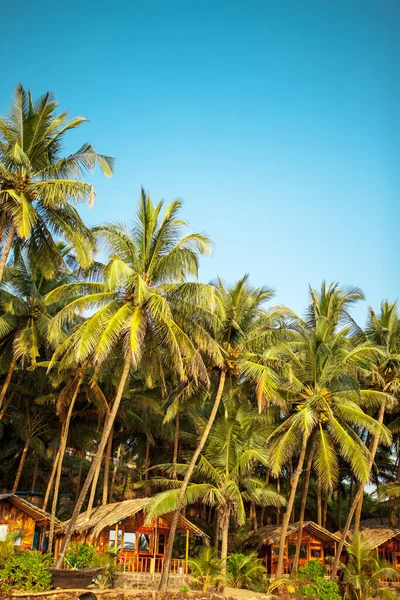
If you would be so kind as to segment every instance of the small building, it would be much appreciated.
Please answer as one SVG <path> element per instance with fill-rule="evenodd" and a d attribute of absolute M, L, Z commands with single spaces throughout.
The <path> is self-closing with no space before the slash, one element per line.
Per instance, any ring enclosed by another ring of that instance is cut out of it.
<path fill-rule="evenodd" d="M 371 550 L 375 550 L 379 559 L 384 560 L 392 564 L 396 569 L 400 569 L 400 529 L 395 527 L 391 526 L 388 519 L 373 518 L 361 521 L 360 526 L 360 532 L 369 542 Z M 349 531 L 348 539 L 351 539 L 353 531 Z"/>
<path fill-rule="evenodd" d="M 116 552 L 123 571 L 161 573 L 164 561 L 173 512 L 153 520 L 150 524 L 146 524 L 144 510 L 152 498 L 138 498 L 99 506 L 92 510 L 89 517 L 86 511 L 79 516 L 72 538 L 73 541 L 85 542 L 94 545 L 100 553 L 109 550 Z M 189 543 L 190 537 L 198 537 L 204 541 L 208 539 L 205 533 L 185 517 L 180 514 L 178 523 L 177 532 L 185 536 L 182 543 L 185 559 L 173 559 L 171 566 L 171 573 L 187 574 Z M 57 538 L 54 555 L 58 554 L 64 532 L 69 521 L 60 525 L 56 534 Z"/>
<path fill-rule="evenodd" d="M 337 544 L 341 540 L 338 536 L 330 532 L 324 528 L 311 521 L 306 521 L 303 525 L 301 540 L 300 551 L 299 566 L 303 565 L 309 560 L 316 560 L 322 562 L 328 566 L 330 564 L 328 558 L 335 556 Z M 254 547 L 258 548 L 259 556 L 263 559 L 268 573 L 272 575 L 276 573 L 279 552 L 279 548 L 282 531 L 282 527 L 277 525 L 268 525 L 253 532 L 248 541 L 248 545 Z M 298 522 L 289 525 L 286 537 L 284 559 L 284 573 L 289 574 L 292 570 L 300 527 Z"/>
<path fill-rule="evenodd" d="M 17 531 L 21 532 L 21 535 L 15 539 L 14 544 L 22 549 L 45 549 L 46 533 L 48 530 L 51 519 L 51 515 L 23 498 L 13 494 L 9 493 L 0 495 L 0 541 L 5 540 L 8 534 Z M 55 521 L 56 527 L 59 527 L 60 522 L 57 518 Z"/>

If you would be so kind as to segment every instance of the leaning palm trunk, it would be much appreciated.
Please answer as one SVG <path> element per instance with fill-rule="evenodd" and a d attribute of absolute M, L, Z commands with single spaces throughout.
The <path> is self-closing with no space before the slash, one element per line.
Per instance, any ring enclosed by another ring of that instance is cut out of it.
<path fill-rule="evenodd" d="M 12 223 L 10 226 L 3 252 L 0 261 L 0 282 L 2 281 L 7 260 L 11 249 L 15 234 L 15 225 Z"/>
<path fill-rule="evenodd" d="M 179 440 L 180 428 L 180 418 L 179 409 L 178 411 L 175 420 L 175 431 L 174 438 L 173 459 L 173 463 L 174 467 L 173 478 L 176 479 L 177 477 L 176 470 L 176 466 L 178 459 Z"/>
<path fill-rule="evenodd" d="M 15 367 L 17 361 L 17 357 L 13 354 L 7 374 L 6 378 L 2 387 L 0 394 L 0 403 L 1 413 L 0 420 L 2 419 L 7 408 L 9 404 L 6 403 L 5 407 L 3 407 L 4 398 L 10 383 Z"/>
<path fill-rule="evenodd" d="M 103 453 L 118 411 L 122 397 L 129 375 L 131 363 L 131 357 L 130 353 L 126 359 L 116 395 L 109 418 L 106 422 L 101 441 L 95 457 L 90 468 L 77 502 L 72 516 L 68 524 L 56 563 L 55 568 L 59 569 L 63 567 L 66 551 L 71 539 L 79 515 L 88 492 L 91 483 L 99 463 L 101 463 Z"/>
<path fill-rule="evenodd" d="M 292 511 L 298 484 L 303 467 L 306 453 L 308 437 L 304 434 L 300 455 L 298 464 L 292 485 L 287 508 L 283 518 L 281 536 L 280 541 L 278 561 L 276 575 L 276 579 L 282 578 L 283 568 L 284 552 L 285 548 L 287 531 L 288 531 L 289 522 Z"/>
<path fill-rule="evenodd" d="M 219 509 L 217 507 L 216 512 L 215 527 L 215 531 L 214 546 L 216 556 L 218 556 L 219 546 L 220 531 L 221 519 L 221 513 Z"/>
<path fill-rule="evenodd" d="M 227 567 L 228 545 L 229 529 L 230 519 L 230 512 L 229 505 L 223 509 L 222 520 L 222 532 L 221 555 L 222 560 L 221 565 L 221 573 L 225 578 L 227 571 Z"/>
<path fill-rule="evenodd" d="M 82 377 L 79 377 L 69 405 L 60 443 L 60 450 L 55 481 L 52 504 L 50 525 L 49 529 L 48 552 L 51 553 L 53 544 L 56 514 L 62 470 L 62 466 L 66 448 L 69 433 L 69 429 L 73 410 L 82 382 Z"/>
<path fill-rule="evenodd" d="M 23 469 L 27 456 L 31 440 L 29 436 L 26 441 L 22 452 L 20 461 L 18 469 L 11 493 L 16 494 Z"/>
<path fill-rule="evenodd" d="M 295 555 L 293 565 L 293 572 L 297 571 L 299 562 L 301 545 L 301 541 L 303 530 L 304 519 L 309 487 L 311 471 L 312 463 L 314 454 L 315 446 L 313 445 L 311 449 L 307 464 L 303 486 L 299 519 L 298 539 L 297 537 Z"/>
<path fill-rule="evenodd" d="M 109 502 L 113 502 L 114 493 L 115 487 L 116 477 L 120 461 L 122 446 L 123 445 L 119 444 L 115 461 L 111 484 Z"/>
<path fill-rule="evenodd" d="M 109 488 L 109 476 L 111 456 L 112 452 L 113 436 L 113 428 L 112 428 L 107 444 L 106 453 L 105 453 L 104 476 L 103 484 L 102 503 L 103 505 L 107 504 L 108 500 Z"/>
<path fill-rule="evenodd" d="M 220 374 L 219 384 L 213 407 L 210 414 L 208 421 L 198 445 L 191 459 L 180 489 L 177 501 L 177 509 L 174 513 L 171 523 L 166 552 L 164 566 L 159 586 L 159 590 L 166 590 L 168 585 L 168 579 L 174 541 L 175 536 L 180 513 L 183 506 L 183 500 L 191 477 L 196 464 L 197 460 L 201 453 L 207 440 L 216 417 L 224 389 L 226 377 L 226 371 L 223 369 Z"/>
<path fill-rule="evenodd" d="M 58 461 L 60 456 L 60 447 L 59 447 L 55 455 L 53 460 L 52 469 L 48 482 L 44 499 L 42 507 L 42 510 L 46 511 L 48 502 L 50 497 L 51 491 L 53 487 L 54 479 L 56 474 Z M 62 428 L 61 437 L 63 436 L 63 430 Z"/>
<path fill-rule="evenodd" d="M 101 468 L 102 456 L 101 459 L 98 461 L 96 469 L 93 477 L 91 489 L 88 504 L 86 513 L 88 519 L 90 518 L 94 503 L 97 486 Z M 97 452 L 96 455 L 97 457 Z"/>
<path fill-rule="evenodd" d="M 349 532 L 353 516 L 360 501 L 363 497 L 364 491 L 364 483 L 360 482 L 356 493 L 348 514 L 337 550 L 332 568 L 331 579 L 335 579 L 337 574 L 338 567 L 341 553 L 342 553 L 345 541 Z M 374 435 L 373 442 L 368 463 L 369 473 L 371 473 L 379 441 L 379 435 Z M 378 419 L 378 423 L 382 425 L 385 412 L 385 406 L 383 403 L 379 410 Z"/>

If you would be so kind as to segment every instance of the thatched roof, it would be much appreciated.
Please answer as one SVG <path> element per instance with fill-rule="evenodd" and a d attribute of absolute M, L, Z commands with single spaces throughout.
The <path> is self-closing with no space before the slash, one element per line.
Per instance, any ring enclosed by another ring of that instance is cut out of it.
<path fill-rule="evenodd" d="M 277 525 L 268 525 L 259 529 L 251 534 L 247 541 L 249 545 L 255 546 L 259 547 L 265 545 L 275 544 L 279 543 L 282 531 L 282 527 Z M 331 543 L 338 542 L 340 538 L 312 521 L 308 521 L 303 523 L 303 531 L 305 531 L 317 539 L 325 543 Z M 289 524 L 286 537 L 290 536 L 299 531 L 300 527 L 299 522 Z"/>
<path fill-rule="evenodd" d="M 10 493 L 8 494 L 0 494 L 0 501 L 8 501 L 20 510 L 24 512 L 30 516 L 39 526 L 43 527 L 50 522 L 51 518 L 50 514 L 19 496 Z M 61 523 L 56 517 L 55 521 L 56 527 Z"/>
<path fill-rule="evenodd" d="M 99 506 L 92 510 L 89 519 L 86 512 L 80 514 L 76 523 L 75 533 L 84 533 L 89 534 L 91 538 L 95 539 L 99 536 L 102 530 L 128 518 L 143 510 L 152 498 L 138 498 Z M 188 530 L 191 534 L 204 537 L 207 537 L 203 531 L 187 519 L 180 514 L 178 522 L 178 531 L 186 532 Z M 57 532 L 60 536 L 65 531 L 68 521 L 61 523 Z M 162 518 L 166 523 L 171 524 L 173 513 L 169 513 L 162 516 Z"/>
<path fill-rule="evenodd" d="M 371 519 L 367 519 L 360 522 L 360 532 L 368 541 L 372 549 L 376 548 L 388 541 L 396 537 L 400 540 L 400 529 L 390 526 L 388 519 L 381 520 L 380 518 L 373 518 Z M 354 530 L 349 530 L 348 539 L 351 539 Z M 339 531 L 336 535 L 340 535 Z"/>

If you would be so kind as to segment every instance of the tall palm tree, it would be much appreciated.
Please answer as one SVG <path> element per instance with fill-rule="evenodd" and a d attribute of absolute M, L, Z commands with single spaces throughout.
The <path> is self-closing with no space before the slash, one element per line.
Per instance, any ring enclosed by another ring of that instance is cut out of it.
<path fill-rule="evenodd" d="M 197 466 L 194 470 L 192 477 L 198 481 L 190 483 L 185 492 L 184 505 L 191 504 L 200 501 L 215 507 L 221 516 L 220 520 L 222 532 L 221 570 L 224 577 L 226 573 L 226 567 L 230 521 L 233 516 L 241 526 L 246 520 L 246 505 L 252 502 L 260 506 L 284 506 L 287 502 L 278 492 L 256 476 L 255 471 L 258 463 L 267 464 L 268 456 L 265 447 L 265 432 L 268 427 L 264 419 L 258 417 L 250 410 L 244 407 L 234 408 L 215 422 Z M 146 510 L 149 520 L 176 509 L 179 492 L 182 482 L 178 480 L 166 480 L 157 478 L 152 482 L 157 485 L 166 485 L 175 489 L 162 492 L 151 501 Z M 175 469 L 181 474 L 185 474 L 188 468 L 188 464 L 178 464 Z M 173 475 L 175 465 L 160 467 Z"/>
<path fill-rule="evenodd" d="M 305 321 L 290 311 L 286 312 L 294 319 L 289 325 L 297 335 L 293 341 L 282 345 L 282 356 L 286 358 L 291 370 L 288 382 L 288 399 L 292 398 L 292 414 L 270 435 L 269 442 L 273 472 L 276 476 L 285 462 L 299 450 L 297 469 L 293 479 L 287 509 L 283 519 L 277 568 L 277 577 L 282 577 L 286 534 L 308 448 L 315 443 L 315 454 L 312 461 L 323 488 L 332 490 L 338 479 L 338 455 L 342 456 L 350 465 L 359 480 L 367 481 L 369 476 L 368 461 L 368 451 L 352 426 L 362 427 L 379 438 L 383 435 L 386 442 L 390 440 L 389 433 L 360 407 L 361 395 L 357 380 L 349 368 L 364 363 L 371 349 L 368 345 L 358 344 L 351 345 L 348 338 L 353 330 L 358 331 L 349 313 L 350 306 L 363 296 L 358 289 L 343 291 L 336 285 L 327 286 L 323 283 L 320 293 L 310 289 L 310 304 Z M 308 489 L 303 489 L 303 494 L 307 495 Z"/>
<path fill-rule="evenodd" d="M 208 438 L 218 411 L 226 386 L 234 387 L 241 377 L 252 383 L 256 392 L 258 404 L 261 408 L 272 399 L 278 401 L 279 397 L 277 391 L 279 379 L 278 372 L 279 359 L 276 353 L 275 344 L 280 335 L 279 322 L 273 313 L 268 314 L 264 309 L 264 303 L 273 296 L 273 291 L 265 288 L 252 288 L 248 283 L 247 274 L 233 286 L 225 286 L 220 279 L 216 284 L 217 296 L 216 313 L 211 322 L 212 326 L 211 332 L 213 339 L 217 342 L 224 359 L 220 365 L 213 365 L 216 384 L 216 391 L 209 417 L 187 469 L 177 497 L 177 508 L 171 521 L 164 566 L 158 589 L 167 589 L 169 572 L 175 535 L 180 512 L 183 507 L 184 499 L 194 468 Z"/>
<path fill-rule="evenodd" d="M 52 278 L 63 260 L 54 239 L 61 235 L 74 249 L 79 262 L 87 268 L 92 258 L 92 238 L 73 205 L 88 200 L 91 204 L 94 199 L 93 186 L 80 180 L 85 172 L 93 170 L 96 162 L 107 176 L 112 176 L 113 161 L 110 157 L 98 154 L 87 142 L 76 152 L 66 157 L 61 156 L 63 141 L 67 132 L 80 126 L 87 120 L 79 116 L 68 121 L 66 111 L 57 114 L 58 105 L 51 93 L 47 93 L 34 102 L 29 91 L 18 85 L 8 115 L 0 119 L 0 242 L 3 246 L 0 261 L 0 282 L 13 244 L 18 241 L 15 250 L 26 247 L 31 261 L 35 261 L 46 278 Z"/>
<path fill-rule="evenodd" d="M 383 424 L 385 413 L 387 408 L 393 409 L 399 406 L 398 394 L 400 389 L 400 322 L 396 303 L 382 302 L 380 314 L 376 314 L 374 310 L 370 307 L 366 332 L 366 337 L 375 347 L 374 360 L 367 370 L 363 370 L 363 375 L 370 387 L 362 393 L 374 400 L 374 405 L 379 407 L 377 417 L 378 423 Z M 359 480 L 356 494 L 350 507 L 332 568 L 331 577 L 336 577 L 341 552 L 343 551 L 344 543 L 349 531 L 354 514 L 359 506 L 359 513 L 356 523 L 356 529 L 358 529 L 365 484 L 366 480 Z M 371 473 L 380 440 L 380 436 L 376 434 L 371 436 L 370 453 L 368 464 L 368 480 Z"/>
<path fill-rule="evenodd" d="M 142 189 L 136 220 L 131 231 L 121 225 L 110 225 L 97 228 L 96 235 L 108 259 L 97 280 L 64 285 L 47 296 L 47 303 L 57 302 L 64 296 L 71 300 L 54 318 L 50 329 L 52 341 L 58 345 L 49 367 L 58 363 L 60 369 L 92 359 L 98 371 L 111 356 L 123 357 L 115 397 L 94 459 L 70 520 L 57 562 L 58 567 L 63 565 L 64 556 L 74 527 L 95 472 L 100 462 L 120 405 L 131 371 L 141 366 L 144 376 L 150 381 L 158 381 L 164 391 L 166 369 L 174 371 L 182 381 L 191 377 L 206 380 L 207 374 L 199 350 L 206 352 L 218 365 L 221 361 L 218 348 L 202 326 L 202 322 L 214 295 L 211 287 L 192 282 L 186 283 L 187 276 L 197 276 L 199 255 L 209 250 L 209 239 L 199 233 L 190 233 L 182 237 L 182 230 L 187 224 L 178 217 L 182 202 L 176 200 L 169 204 L 161 218 L 162 201 L 155 205 L 148 194 Z M 92 314 L 74 327 L 76 316 L 81 310 L 91 310 Z M 71 332 L 63 339 L 66 329 Z"/>

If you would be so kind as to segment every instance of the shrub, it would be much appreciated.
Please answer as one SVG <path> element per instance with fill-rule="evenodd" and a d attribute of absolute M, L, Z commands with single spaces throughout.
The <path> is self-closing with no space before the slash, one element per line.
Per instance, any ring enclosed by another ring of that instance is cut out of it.
<path fill-rule="evenodd" d="M 45 591 L 51 589 L 51 573 L 49 569 L 53 564 L 52 556 L 44 555 L 37 551 L 21 551 L 10 555 L 4 567 L 0 571 L 0 586 L 2 590 L 7 592 L 14 587 L 19 590 L 24 591 Z"/>
<path fill-rule="evenodd" d="M 308 597 L 314 597 L 320 600 L 341 600 L 341 596 L 339 594 L 339 587 L 337 583 L 333 581 L 325 579 L 321 577 L 317 577 L 313 583 L 308 584 L 301 588 L 303 594 Z"/>
<path fill-rule="evenodd" d="M 80 569 L 97 567 L 100 563 L 100 557 L 96 549 L 92 546 L 82 543 L 72 542 L 69 547 L 65 557 L 65 567 L 72 569 Z"/>
<path fill-rule="evenodd" d="M 296 573 L 297 577 L 303 579 L 307 579 L 313 582 L 320 578 L 322 578 L 326 575 L 327 571 L 327 567 L 322 563 L 318 561 L 313 560 L 309 560 L 304 566 L 299 568 Z"/>
<path fill-rule="evenodd" d="M 216 587 L 220 583 L 224 581 L 224 578 L 221 574 L 221 570 L 222 560 L 216 555 L 214 549 L 211 547 L 203 546 L 199 549 L 198 556 L 189 560 L 189 564 L 192 570 L 194 587 L 204 592 Z"/>
<path fill-rule="evenodd" d="M 227 576 L 229 585 L 236 588 L 259 589 L 266 571 L 261 559 L 260 560 L 255 552 L 247 555 L 236 553 L 229 556 L 227 560 Z"/>

